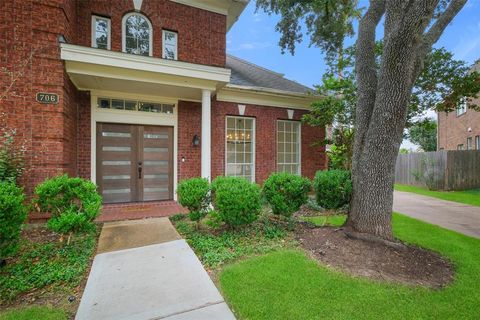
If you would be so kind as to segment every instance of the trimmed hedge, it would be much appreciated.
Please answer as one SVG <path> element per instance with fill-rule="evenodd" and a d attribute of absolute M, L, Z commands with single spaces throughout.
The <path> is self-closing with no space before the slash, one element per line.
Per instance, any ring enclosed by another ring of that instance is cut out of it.
<path fill-rule="evenodd" d="M 35 193 L 37 197 L 34 201 L 38 208 L 42 212 L 48 212 L 52 215 L 47 223 L 47 227 L 52 230 L 59 233 L 67 233 L 91 230 L 95 228 L 94 222 L 95 218 L 99 215 L 102 203 L 102 197 L 98 194 L 96 185 L 90 181 L 77 177 L 71 178 L 66 175 L 61 175 L 44 181 L 35 188 Z"/>
<path fill-rule="evenodd" d="M 212 192 L 213 204 L 223 222 L 232 227 L 250 224 L 256 220 L 257 220 L 261 210 L 261 191 L 259 186 L 242 178 L 234 177 L 217 177 L 212 184 Z"/>
<path fill-rule="evenodd" d="M 208 180 L 204 178 L 193 178 L 191 179 L 183 180 L 178 184 L 177 193 L 179 197 L 178 201 L 184 207 L 188 208 L 189 212 L 189 216 L 192 221 L 200 221 L 206 215 L 208 211 L 208 207 L 210 203 L 210 185 Z"/>
<path fill-rule="evenodd" d="M 0 260 L 17 253 L 21 227 L 27 216 L 27 208 L 24 204 L 25 196 L 23 192 L 23 189 L 17 186 L 12 182 L 0 182 Z"/>
<path fill-rule="evenodd" d="M 316 202 L 322 207 L 326 209 L 337 209 L 349 204 L 352 191 L 351 172 L 344 170 L 330 170 L 328 171 L 318 171 L 316 174 L 313 182 L 316 195 Z"/>
<path fill-rule="evenodd" d="M 272 209 L 272 212 L 277 215 L 281 215 L 289 217 L 295 212 L 299 210 L 300 206 L 307 202 L 308 198 L 308 193 L 311 188 L 311 183 L 309 179 L 289 173 L 284 172 L 282 173 L 272 173 L 264 183 L 262 192 L 266 200 Z"/>

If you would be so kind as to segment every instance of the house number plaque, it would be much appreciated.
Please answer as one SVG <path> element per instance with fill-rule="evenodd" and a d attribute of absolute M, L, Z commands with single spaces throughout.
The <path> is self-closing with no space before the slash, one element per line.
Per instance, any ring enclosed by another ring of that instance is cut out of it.
<path fill-rule="evenodd" d="M 44 104 L 58 104 L 59 99 L 59 95 L 54 93 L 48 93 L 38 92 L 36 95 L 36 101 L 37 101 Z"/>

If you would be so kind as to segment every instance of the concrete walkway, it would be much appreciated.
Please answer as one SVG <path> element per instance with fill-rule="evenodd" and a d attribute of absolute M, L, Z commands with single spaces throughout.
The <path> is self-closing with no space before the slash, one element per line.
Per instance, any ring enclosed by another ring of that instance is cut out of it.
<path fill-rule="evenodd" d="M 178 240 L 180 237 L 167 218 L 107 224 L 105 225 L 99 240 L 99 249 L 102 253 L 95 257 L 83 296 L 76 316 L 77 320 L 93 320 L 124 319 L 139 320 L 156 319 L 179 320 L 188 319 L 235 320 L 234 316 L 193 251 L 183 239 Z M 138 247 L 132 248 L 133 243 Z"/>
<path fill-rule="evenodd" d="M 414 193 L 394 191 L 394 211 L 449 229 L 459 232 L 472 237 L 480 238 L 480 207 L 471 206 L 455 202 L 447 201 L 431 197 L 420 195 Z"/>

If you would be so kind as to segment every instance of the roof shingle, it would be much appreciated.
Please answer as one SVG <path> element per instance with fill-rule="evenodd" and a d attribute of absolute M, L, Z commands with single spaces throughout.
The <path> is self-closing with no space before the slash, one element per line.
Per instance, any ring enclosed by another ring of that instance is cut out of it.
<path fill-rule="evenodd" d="M 291 80 L 284 78 L 284 75 L 264 68 L 244 60 L 231 55 L 227 55 L 226 60 L 226 67 L 231 69 L 231 78 L 230 83 L 236 85 L 256 87 L 287 91 L 297 93 L 307 93 L 315 91 L 310 88 Z"/>

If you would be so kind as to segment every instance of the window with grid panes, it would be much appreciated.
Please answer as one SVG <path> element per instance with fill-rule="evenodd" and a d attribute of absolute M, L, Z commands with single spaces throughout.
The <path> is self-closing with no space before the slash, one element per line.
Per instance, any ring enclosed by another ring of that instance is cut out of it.
<path fill-rule="evenodd" d="M 255 142 L 255 123 L 253 118 L 228 116 L 226 118 L 226 176 L 231 176 L 242 177 L 250 181 L 254 181 L 254 170 L 255 166 L 254 162 Z"/>
<path fill-rule="evenodd" d="M 301 151 L 300 144 L 300 139 L 301 127 L 300 122 L 293 121 L 279 120 L 277 122 L 277 171 L 284 172 L 289 172 L 295 174 L 300 174 L 300 156 Z"/>

